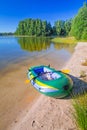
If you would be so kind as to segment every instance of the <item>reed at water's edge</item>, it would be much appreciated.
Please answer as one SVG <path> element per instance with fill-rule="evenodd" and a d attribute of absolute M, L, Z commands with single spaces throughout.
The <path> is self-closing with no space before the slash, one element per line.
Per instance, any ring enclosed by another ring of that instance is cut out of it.
<path fill-rule="evenodd" d="M 74 37 L 57 37 L 51 40 L 53 42 L 59 43 L 63 43 L 74 44 L 78 42 Z"/>

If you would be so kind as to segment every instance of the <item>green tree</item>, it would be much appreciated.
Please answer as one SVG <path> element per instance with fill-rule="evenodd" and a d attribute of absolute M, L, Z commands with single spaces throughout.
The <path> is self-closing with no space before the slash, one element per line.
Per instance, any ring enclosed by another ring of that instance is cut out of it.
<path fill-rule="evenodd" d="M 47 21 L 42 21 L 42 30 L 41 28 L 42 32 L 42 36 L 46 36 L 47 30 Z"/>
<path fill-rule="evenodd" d="M 68 19 L 70 20 L 66 20 L 65 23 L 65 29 L 66 35 L 69 35 L 69 33 L 71 29 L 72 19 Z"/>
<path fill-rule="evenodd" d="M 29 31 L 31 36 L 34 35 L 35 35 L 35 28 L 34 30 L 35 24 L 35 20 L 31 20 Z"/>
<path fill-rule="evenodd" d="M 65 25 L 64 27 L 65 21 L 59 20 L 55 22 L 55 26 L 57 35 L 60 36 L 66 35 L 65 34 Z"/>
<path fill-rule="evenodd" d="M 84 30 L 81 38 L 85 40 L 87 40 L 87 26 Z"/>
<path fill-rule="evenodd" d="M 17 27 L 16 34 L 19 35 L 24 35 L 25 31 L 24 30 L 24 21 L 20 21 L 19 25 L 18 23 L 18 29 Z"/>
<path fill-rule="evenodd" d="M 48 22 L 47 25 L 47 34 L 45 35 L 49 36 L 52 35 L 52 28 L 50 22 Z"/>
<path fill-rule="evenodd" d="M 86 1 L 81 9 L 80 7 L 80 11 L 79 9 L 78 13 L 73 20 L 71 29 L 71 33 L 74 37 L 75 36 L 76 39 L 80 39 L 85 38 L 87 37 L 87 28 L 86 30 L 87 26 L 87 4 Z"/>
<path fill-rule="evenodd" d="M 52 34 L 55 35 L 57 35 L 56 28 L 54 25 L 52 29 Z"/>
<path fill-rule="evenodd" d="M 36 36 L 40 36 L 41 34 L 41 30 L 42 24 L 40 19 L 37 19 L 35 22 L 35 32 Z"/>

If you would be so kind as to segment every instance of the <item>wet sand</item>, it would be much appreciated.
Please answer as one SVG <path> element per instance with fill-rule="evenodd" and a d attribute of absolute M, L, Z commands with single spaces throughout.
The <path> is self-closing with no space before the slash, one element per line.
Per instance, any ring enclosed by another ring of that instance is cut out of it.
<path fill-rule="evenodd" d="M 36 101 L 31 107 L 30 109 L 30 106 L 27 106 L 25 110 L 19 115 L 17 116 L 17 120 L 12 123 L 9 127 L 8 130 L 77 130 L 72 114 L 73 109 L 72 104 L 72 99 L 71 97 L 62 99 L 56 99 L 44 96 L 45 95 L 40 95 Z M 78 44 L 72 57 L 66 66 L 62 68 L 67 68 L 71 70 L 70 75 L 72 75 L 74 78 L 74 84 L 80 87 L 81 84 L 78 84 L 80 80 L 80 82 L 84 82 L 84 85 L 87 89 L 87 83 L 86 83 L 81 79 L 79 79 L 80 73 L 80 72 L 84 70 L 86 73 L 87 71 L 87 66 L 82 66 L 81 64 L 82 60 L 87 59 L 87 43 L 78 43 Z M 57 64 L 53 65 L 57 68 Z M 22 70 L 21 74 L 23 72 Z M 74 87 L 76 87 L 75 85 Z M 74 92 L 74 89 L 73 90 Z"/>
<path fill-rule="evenodd" d="M 23 114 L 24 117 L 28 111 L 29 111 L 33 104 L 35 104 L 36 101 L 41 94 L 40 94 L 29 84 L 25 84 L 25 80 L 27 79 L 27 75 L 26 74 L 27 70 L 30 66 L 43 64 L 47 65 L 51 64 L 51 66 L 57 68 L 55 69 L 59 69 L 65 65 L 65 62 L 63 58 L 63 57 L 62 53 L 60 57 L 61 59 L 61 63 L 59 63 L 59 59 L 58 54 L 57 52 L 49 52 L 48 54 L 44 54 L 39 56 L 39 55 L 35 57 L 29 59 L 14 65 L 11 65 L 6 68 L 0 72 L 0 129 L 2 130 L 6 130 L 11 123 L 15 124 L 20 121 L 19 120 L 18 118 Z M 27 106 L 29 108 L 26 110 Z M 67 60 L 69 59 L 64 59 Z"/>

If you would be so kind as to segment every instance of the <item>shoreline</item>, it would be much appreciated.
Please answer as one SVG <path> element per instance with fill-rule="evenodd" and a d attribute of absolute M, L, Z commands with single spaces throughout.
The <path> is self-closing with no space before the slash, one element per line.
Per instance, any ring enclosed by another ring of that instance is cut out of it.
<path fill-rule="evenodd" d="M 31 109 L 30 110 L 28 105 L 25 111 L 27 112 L 25 114 L 21 113 L 21 114 L 20 118 L 18 115 L 18 120 L 17 122 L 13 122 L 9 127 L 8 130 L 43 130 L 67 130 L 71 129 L 73 130 L 77 130 L 76 125 L 72 116 L 72 109 L 73 111 L 72 104 L 72 99 L 71 97 L 63 99 L 54 99 L 49 97 L 43 96 L 45 95 L 40 95 L 36 102 L 32 105 Z M 84 82 L 83 79 L 79 79 L 81 70 L 82 71 L 86 71 L 87 73 L 87 68 L 86 66 L 82 66 L 81 63 L 84 59 L 87 59 L 87 42 L 85 43 L 82 42 L 78 43 L 75 49 L 74 53 L 68 63 L 62 68 L 66 69 L 66 68 L 70 69 L 70 75 L 72 76 L 74 84 L 74 88 L 73 91 L 77 93 L 79 90 L 79 86 L 87 85 L 87 83 Z M 83 84 L 79 84 L 79 81 L 81 83 Z M 85 86 L 86 88 L 87 90 L 87 86 Z"/>

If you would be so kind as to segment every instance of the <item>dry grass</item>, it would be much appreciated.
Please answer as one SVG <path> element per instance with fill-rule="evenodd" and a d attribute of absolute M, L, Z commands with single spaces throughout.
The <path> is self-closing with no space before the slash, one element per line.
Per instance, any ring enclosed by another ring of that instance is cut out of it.
<path fill-rule="evenodd" d="M 84 71 L 80 71 L 80 78 L 86 77 L 86 72 Z"/>
<path fill-rule="evenodd" d="M 86 66 L 87 66 L 87 59 L 85 59 L 81 64 L 81 65 Z"/>

